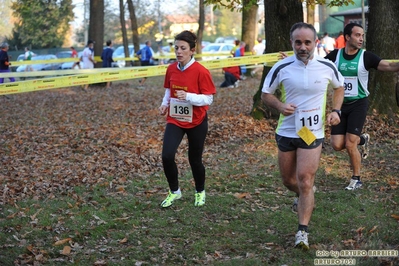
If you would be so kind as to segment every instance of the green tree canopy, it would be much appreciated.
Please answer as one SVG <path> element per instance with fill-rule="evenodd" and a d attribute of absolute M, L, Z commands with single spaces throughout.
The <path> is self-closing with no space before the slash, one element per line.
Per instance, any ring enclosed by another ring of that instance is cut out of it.
<path fill-rule="evenodd" d="M 0 0 L 0 18 L 1 16 L 0 25 L 0 41 L 4 41 L 3 40 L 6 36 L 10 34 L 11 30 L 11 29 L 9 26 L 11 15 L 10 4 L 11 6 L 11 0 Z"/>
<path fill-rule="evenodd" d="M 69 29 L 69 22 L 73 21 L 74 18 L 72 0 L 17 0 L 12 3 L 11 8 L 14 11 L 14 15 L 17 19 L 13 32 L 13 36 L 9 40 L 11 44 L 18 46 L 31 46 L 34 48 L 43 48 L 60 47 L 63 43 L 65 36 Z"/>

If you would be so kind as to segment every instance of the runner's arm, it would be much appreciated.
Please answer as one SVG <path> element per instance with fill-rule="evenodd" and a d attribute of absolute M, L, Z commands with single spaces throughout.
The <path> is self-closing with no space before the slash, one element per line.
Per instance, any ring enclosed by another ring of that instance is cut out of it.
<path fill-rule="evenodd" d="M 213 95 L 198 94 L 192 93 L 186 93 L 186 100 L 190 102 L 192 105 L 197 106 L 204 106 L 211 105 L 213 101 Z"/>
<path fill-rule="evenodd" d="M 381 60 L 379 64 L 378 65 L 377 70 L 384 71 L 394 72 L 398 72 L 399 70 L 399 62 L 390 62 L 385 60 Z"/>
<path fill-rule="evenodd" d="M 294 113 L 296 108 L 296 105 L 288 103 L 284 103 L 279 100 L 274 94 L 262 92 L 262 94 L 261 98 L 264 103 L 269 106 L 276 109 L 277 110 L 282 114 L 286 116 L 290 115 Z"/>

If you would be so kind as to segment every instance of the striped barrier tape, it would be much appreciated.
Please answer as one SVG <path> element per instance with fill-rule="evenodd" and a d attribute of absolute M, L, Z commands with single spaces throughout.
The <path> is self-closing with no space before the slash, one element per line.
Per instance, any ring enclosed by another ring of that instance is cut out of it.
<path fill-rule="evenodd" d="M 16 77 L 16 74 L 25 74 L 17 76 L 23 76 L 27 77 L 27 73 L 31 76 L 57 76 L 47 78 L 22 81 L 0 84 L 0 95 L 13 94 L 51 89 L 98 83 L 147 77 L 165 75 L 168 65 L 155 65 L 157 66 L 139 67 L 117 68 L 84 69 L 80 70 L 67 70 L 45 71 L 40 71 L 24 73 L 2 73 L 1 77 Z M 279 60 L 278 52 L 256 56 L 247 56 L 205 61 L 198 61 L 208 69 L 219 69 L 225 67 L 241 65 L 245 65 L 264 64 L 271 65 Z"/>

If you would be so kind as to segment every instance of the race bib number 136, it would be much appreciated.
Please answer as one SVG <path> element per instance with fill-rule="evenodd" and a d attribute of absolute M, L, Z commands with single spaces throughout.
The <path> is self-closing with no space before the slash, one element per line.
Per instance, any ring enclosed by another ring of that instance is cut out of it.
<path fill-rule="evenodd" d="M 186 122 L 192 122 L 193 112 L 193 106 L 188 101 L 184 100 L 180 100 L 175 98 L 171 98 L 169 111 L 169 115 L 175 119 L 179 121 Z"/>

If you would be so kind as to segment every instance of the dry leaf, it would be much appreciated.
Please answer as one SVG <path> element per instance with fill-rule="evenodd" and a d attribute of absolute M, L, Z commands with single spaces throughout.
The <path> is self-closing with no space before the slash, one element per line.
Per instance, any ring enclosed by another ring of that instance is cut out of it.
<path fill-rule="evenodd" d="M 330 174 L 331 170 L 332 172 L 332 167 L 326 167 L 325 170 L 325 174 L 328 174 L 326 175 Z"/>
<path fill-rule="evenodd" d="M 6 217 L 8 219 L 12 219 L 16 216 L 18 212 L 14 212 L 16 213 L 11 214 Z"/>
<path fill-rule="evenodd" d="M 119 243 L 124 244 L 125 242 L 126 244 L 128 240 L 125 236 L 125 238 L 119 241 Z"/>
<path fill-rule="evenodd" d="M 356 231 L 358 234 L 362 233 L 362 232 L 365 228 L 366 227 L 361 227 L 356 230 Z"/>
<path fill-rule="evenodd" d="M 69 246 L 64 246 L 64 247 L 61 254 L 64 255 L 70 255 L 71 251 L 71 247 Z"/>
<path fill-rule="evenodd" d="M 349 240 L 345 240 L 341 241 L 343 242 L 345 246 L 350 246 L 354 244 L 355 242 L 356 244 L 356 241 L 352 239 L 347 239 Z"/>
<path fill-rule="evenodd" d="M 39 209 L 34 215 L 30 216 L 30 217 L 32 221 L 36 219 L 36 217 L 42 210 L 43 209 Z"/>
<path fill-rule="evenodd" d="M 95 264 L 92 265 L 97 265 L 102 266 L 103 265 L 107 265 L 106 261 L 104 260 L 99 260 L 93 263 Z"/>
<path fill-rule="evenodd" d="M 235 193 L 234 196 L 239 199 L 246 198 L 250 198 L 250 193 Z"/>
<path fill-rule="evenodd" d="M 60 240 L 59 240 L 54 243 L 54 246 L 57 246 L 62 245 L 72 240 L 72 238 L 68 238 Z"/>
<path fill-rule="evenodd" d="M 399 215 L 393 214 L 392 213 L 391 217 L 399 221 Z"/>
<path fill-rule="evenodd" d="M 373 228 L 369 230 L 369 234 L 370 233 L 374 232 L 377 228 L 379 226 L 374 226 Z"/>

